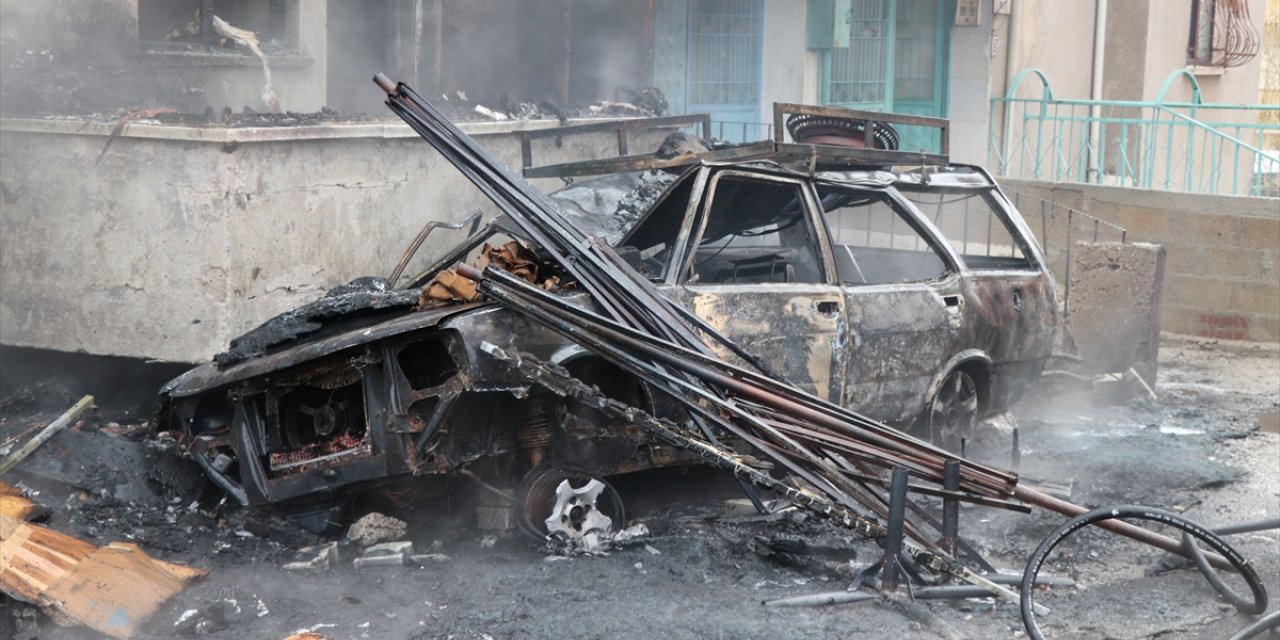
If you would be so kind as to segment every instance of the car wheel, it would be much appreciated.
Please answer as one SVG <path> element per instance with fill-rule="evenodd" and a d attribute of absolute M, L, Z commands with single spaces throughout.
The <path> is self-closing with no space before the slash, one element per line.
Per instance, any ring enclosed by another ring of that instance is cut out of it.
<path fill-rule="evenodd" d="M 964 370 L 957 369 L 947 375 L 932 399 L 925 420 L 929 441 L 951 452 L 962 453 L 963 441 L 972 437 L 978 420 L 979 402 L 977 386 L 972 376 Z"/>
<path fill-rule="evenodd" d="M 517 520 L 522 531 L 540 541 L 553 540 L 561 544 L 582 548 L 591 546 L 590 538 L 599 538 L 625 526 L 625 514 L 620 496 L 610 483 L 583 470 L 565 465 L 550 464 L 538 467 L 528 473 L 520 485 Z"/>

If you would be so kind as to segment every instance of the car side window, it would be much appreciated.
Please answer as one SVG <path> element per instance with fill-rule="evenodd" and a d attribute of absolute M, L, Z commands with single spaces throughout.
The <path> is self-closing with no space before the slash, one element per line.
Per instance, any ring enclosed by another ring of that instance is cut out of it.
<path fill-rule="evenodd" d="M 800 184 L 721 175 L 714 183 L 707 220 L 694 251 L 690 281 L 711 284 L 776 283 L 820 283 L 824 279 Z"/>
<path fill-rule="evenodd" d="M 838 275 L 843 284 L 886 284 L 925 281 L 938 278 L 948 272 L 948 266 L 930 240 L 919 232 L 909 218 L 896 208 L 885 194 L 876 192 L 858 192 L 818 186 L 831 237 Z"/>
<path fill-rule="evenodd" d="M 979 191 L 931 191 L 905 188 L 900 191 L 936 226 L 969 269 L 1028 269 L 1033 268 L 1011 228 L 996 211 L 989 194 Z"/>

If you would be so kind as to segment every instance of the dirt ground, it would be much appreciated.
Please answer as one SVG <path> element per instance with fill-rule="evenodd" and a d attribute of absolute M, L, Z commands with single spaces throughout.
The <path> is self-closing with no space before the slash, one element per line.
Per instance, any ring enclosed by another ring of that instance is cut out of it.
<path fill-rule="evenodd" d="M 480 493 L 460 479 L 447 491 L 384 492 L 364 496 L 357 508 L 406 518 L 416 550 L 439 554 L 417 566 L 354 569 L 348 545 L 335 569 L 315 574 L 284 571 L 296 548 L 320 540 L 269 513 L 251 513 L 218 504 L 173 443 L 140 438 L 146 411 L 102 412 L 78 429 L 61 434 L 5 478 L 28 488 L 51 510 L 46 526 L 102 544 L 112 540 L 136 541 L 156 557 L 206 568 L 210 574 L 160 609 L 137 637 L 177 637 L 176 621 L 191 608 L 208 617 L 222 599 L 234 599 L 243 609 L 212 635 L 225 638 L 283 638 L 303 628 L 335 638 L 847 638 L 1024 638 L 1016 607 L 985 599 L 910 604 L 904 595 L 871 602 L 815 608 L 767 607 L 762 600 L 846 589 L 852 570 L 876 561 L 878 548 L 804 516 L 724 518 L 724 501 L 742 495 L 731 480 L 707 468 L 650 472 L 616 480 L 631 522 L 644 522 L 653 534 L 633 545 L 598 557 L 554 557 L 516 533 L 493 539 L 475 527 L 475 509 Z M 1072 501 L 1090 506 L 1140 504 L 1162 507 L 1213 527 L 1280 516 L 1280 437 L 1275 428 L 1280 404 L 1280 351 L 1274 346 L 1166 336 L 1162 342 L 1158 400 L 1101 401 L 1108 393 L 1057 395 L 1047 389 L 1015 407 L 1022 453 L 1020 470 L 1028 482 L 1070 483 Z M 1035 600 L 1053 609 L 1040 626 L 1052 638 L 1225 638 L 1252 621 L 1218 598 L 1194 568 L 1146 575 L 1166 554 L 1104 532 L 1086 529 L 1059 546 L 1043 571 L 1076 580 L 1076 586 L 1041 592 Z M 1041 539 L 1066 518 L 1040 509 L 1029 515 L 968 506 L 961 511 L 961 530 L 997 568 L 1019 571 Z M 60 628 L 27 606 L 5 600 L 0 637 L 62 639 L 98 637 L 82 628 Z M 1280 532 L 1274 530 L 1228 538 L 1256 567 L 1274 598 L 1280 591 Z M 0 444 L 56 411 L 48 405 L 93 390 L 65 389 L 43 395 L 48 402 L 1 405 Z M 973 454 L 1003 463 L 1009 460 L 1009 438 L 993 434 Z M 809 541 L 809 550 L 797 550 L 795 540 Z"/>

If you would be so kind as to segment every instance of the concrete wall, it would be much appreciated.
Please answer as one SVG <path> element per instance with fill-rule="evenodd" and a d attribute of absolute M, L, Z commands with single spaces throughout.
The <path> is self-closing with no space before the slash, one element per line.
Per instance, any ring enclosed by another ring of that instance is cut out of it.
<path fill-rule="evenodd" d="M 1200 336 L 1280 343 L 1280 210 L 1274 199 L 1197 195 L 1090 185 L 1058 184 L 1005 179 L 1001 182 L 1010 193 L 1024 194 L 1018 206 L 1052 256 L 1065 253 L 1067 207 L 1125 228 L 1128 242 L 1148 242 L 1163 245 L 1167 252 L 1161 314 L 1163 330 Z M 1089 240 L 1094 224 L 1085 217 L 1074 217 L 1072 239 Z M 1103 225 L 1099 240 L 1119 239 Z M 1066 281 L 1062 264 L 1054 264 L 1060 285 Z"/>
<path fill-rule="evenodd" d="M 316 298 L 326 289 L 362 275 L 387 275 L 412 237 L 428 219 L 456 219 L 477 208 L 493 211 L 478 191 L 403 124 L 333 125 L 285 128 L 192 128 L 132 123 L 95 166 L 112 126 L 68 121 L 0 120 L 0 145 L 5 151 L 0 177 L 0 344 L 178 361 L 200 361 L 224 349 L 229 339 L 275 314 Z M 551 122 L 463 124 L 503 161 L 518 167 L 519 145 L 514 129 L 551 127 Z M 565 139 L 562 148 L 549 141 L 535 151 L 535 162 L 545 164 L 597 156 L 611 150 L 617 139 L 606 134 Z M 631 139 L 632 152 L 656 148 L 664 131 Z M 538 188 L 555 189 L 561 181 L 546 180 Z M 444 230 L 434 237 L 437 246 L 447 241 Z"/>

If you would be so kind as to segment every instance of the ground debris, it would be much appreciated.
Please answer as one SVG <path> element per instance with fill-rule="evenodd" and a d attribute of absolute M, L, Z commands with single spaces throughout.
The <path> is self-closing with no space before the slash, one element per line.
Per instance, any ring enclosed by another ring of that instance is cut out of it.
<path fill-rule="evenodd" d="M 282 565 L 284 570 L 289 571 L 323 572 L 331 569 L 340 562 L 341 555 L 336 541 L 321 545 L 315 545 L 299 549 L 297 553 L 299 559 Z"/>
<path fill-rule="evenodd" d="M 353 523 L 347 531 L 346 539 L 362 548 L 369 548 L 380 543 L 393 542 L 402 539 L 407 531 L 407 525 L 404 521 L 379 513 L 370 513 Z"/>
<path fill-rule="evenodd" d="M 37 520 L 48 514 L 48 509 L 37 504 L 25 495 L 23 491 L 4 482 L 0 482 L 0 514 L 22 521 L 30 521 Z"/>

